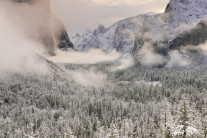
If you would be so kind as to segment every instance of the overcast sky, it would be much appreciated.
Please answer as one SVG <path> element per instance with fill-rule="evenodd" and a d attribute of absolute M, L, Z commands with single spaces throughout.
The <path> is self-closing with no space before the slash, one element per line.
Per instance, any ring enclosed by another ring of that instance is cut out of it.
<path fill-rule="evenodd" d="M 75 34 L 76 32 L 87 29 L 92 29 L 96 28 L 99 24 L 101 24 L 107 27 L 111 25 L 117 21 L 124 18 L 138 15 L 143 13 L 152 12 L 160 13 L 164 12 L 164 10 L 169 0 L 51 0 L 52 3 L 51 3 L 54 11 L 62 21 L 63 21 L 67 28 L 69 32 L 70 36 Z"/>

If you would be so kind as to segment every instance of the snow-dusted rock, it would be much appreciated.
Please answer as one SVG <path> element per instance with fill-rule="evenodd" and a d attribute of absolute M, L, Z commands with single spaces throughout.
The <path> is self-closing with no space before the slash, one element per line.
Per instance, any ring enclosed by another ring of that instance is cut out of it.
<path fill-rule="evenodd" d="M 113 48 L 120 52 L 125 53 L 130 53 L 135 50 L 139 50 L 142 46 L 143 42 L 147 41 L 151 43 L 156 43 L 158 47 L 165 48 L 169 46 L 169 42 L 187 30 L 193 29 L 191 25 L 195 25 L 199 22 L 207 18 L 207 0 L 171 0 L 168 5 L 166 9 L 165 13 L 161 14 L 148 13 L 144 14 L 134 17 L 129 18 L 119 21 L 108 28 L 101 26 L 93 32 L 88 32 L 88 31 L 81 35 L 76 35 L 73 39 L 74 44 L 77 50 L 82 50 L 80 51 L 86 50 L 92 48 L 99 48 L 105 51 L 111 51 Z"/>
<path fill-rule="evenodd" d="M 205 0 L 171 0 L 166 9 L 165 14 L 168 14 L 170 23 L 173 28 L 177 27 L 182 24 L 184 23 L 189 24 L 197 23 L 202 20 L 207 19 L 207 1 Z"/>
<path fill-rule="evenodd" d="M 129 53 L 134 49 L 134 44 L 137 37 L 143 37 L 143 31 L 146 29 L 150 31 L 148 32 L 152 32 L 157 34 L 162 29 L 168 28 L 164 22 L 160 21 L 161 15 L 152 15 L 145 14 L 125 19 L 118 22 L 106 29 L 101 28 L 103 30 L 99 31 L 101 29 L 97 29 L 93 32 L 86 31 L 86 32 L 81 34 L 76 34 L 72 39 L 74 43 L 76 49 L 81 50 L 79 51 L 86 50 L 92 48 L 99 48 L 105 51 L 110 51 L 113 49 L 115 49 L 120 52 Z M 160 40 L 163 37 L 158 36 Z M 145 36 L 148 37 L 152 37 L 150 36 Z"/>

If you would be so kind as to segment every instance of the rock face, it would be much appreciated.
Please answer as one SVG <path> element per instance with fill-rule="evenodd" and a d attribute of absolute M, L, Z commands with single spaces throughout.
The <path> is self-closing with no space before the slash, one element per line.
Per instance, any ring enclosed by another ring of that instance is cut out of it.
<path fill-rule="evenodd" d="M 138 16 L 125 19 L 118 22 L 114 24 L 108 28 L 104 29 L 99 28 L 92 32 L 87 31 L 84 33 L 78 34 L 74 37 L 72 38 L 76 49 L 81 51 L 86 50 L 92 48 L 98 48 L 104 51 L 110 51 L 114 49 L 115 49 L 120 52 L 125 53 L 131 53 L 134 49 L 138 50 L 142 46 L 138 45 L 137 44 L 135 49 L 135 42 L 136 43 L 140 43 L 141 44 L 144 39 L 150 39 L 154 41 L 163 39 L 165 38 L 161 36 L 167 36 L 163 33 L 165 29 L 165 33 L 169 31 L 169 25 L 162 19 L 162 15 L 161 14 L 155 15 L 144 14 Z M 101 30 L 103 31 L 98 31 Z"/>
<path fill-rule="evenodd" d="M 99 26 L 95 31 L 80 33 L 73 37 L 75 48 L 82 51 L 92 48 L 98 48 L 104 51 L 109 51 L 115 49 L 120 52 L 127 53 L 132 53 L 141 49 L 143 45 L 147 42 L 154 46 L 154 50 L 155 48 L 157 53 L 163 53 L 167 54 L 167 51 L 170 47 L 170 42 L 175 39 L 176 39 L 173 47 L 178 47 L 178 40 L 179 36 L 186 34 L 185 31 L 197 34 L 197 30 L 204 31 L 199 27 L 193 31 L 188 31 L 195 27 L 201 21 L 207 19 L 207 0 L 170 0 L 170 1 L 166 8 L 164 13 L 160 14 L 143 14 L 138 16 L 125 19 L 120 21 L 105 29 L 104 27 Z M 205 32 L 198 38 L 200 39 L 198 42 L 203 42 L 201 37 L 205 37 Z M 198 40 L 193 40 L 192 44 L 197 43 Z M 187 36 L 193 36 L 193 34 L 189 35 Z"/>
<path fill-rule="evenodd" d="M 68 48 L 72 48 L 73 50 L 73 43 L 71 42 L 66 30 L 64 26 L 58 18 L 51 12 L 50 5 L 50 0 L 10 0 L 15 4 L 19 5 L 23 5 L 25 6 L 20 9 L 25 8 L 23 17 L 22 15 L 22 20 L 24 20 L 28 18 L 28 17 L 32 17 L 32 20 L 28 20 L 26 21 L 28 25 L 30 25 L 32 29 L 28 30 L 26 30 L 28 34 L 36 40 L 38 40 L 42 42 L 50 55 L 55 55 L 55 48 L 59 48 L 63 50 L 67 50 Z M 26 8 L 25 7 L 27 7 L 25 5 L 30 8 Z"/>
<path fill-rule="evenodd" d="M 74 48 L 73 44 L 70 39 L 65 28 L 61 31 L 61 32 L 58 39 L 59 40 L 58 47 L 59 48 L 63 50 L 66 50 L 66 52 L 68 48 L 72 48 L 73 49 Z"/>
<path fill-rule="evenodd" d="M 180 49 L 181 45 L 182 47 L 189 46 L 196 46 L 202 43 L 205 43 L 207 39 L 207 22 L 205 21 L 200 21 L 202 22 L 198 23 L 196 27 L 195 27 L 191 30 L 187 32 L 185 32 L 171 41 L 170 44 L 170 49 Z"/>
<path fill-rule="evenodd" d="M 207 18 L 207 1 L 205 0 L 170 0 L 170 2 L 167 6 L 165 12 L 165 14 L 168 14 L 169 18 L 169 22 L 171 23 L 173 27 L 178 27 L 180 24 L 185 23 L 187 24 L 200 21 Z"/>

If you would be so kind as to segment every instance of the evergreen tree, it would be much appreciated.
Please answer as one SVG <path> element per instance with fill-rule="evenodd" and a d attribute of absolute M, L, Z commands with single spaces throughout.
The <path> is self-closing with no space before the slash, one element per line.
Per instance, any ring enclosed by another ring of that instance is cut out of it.
<path fill-rule="evenodd" d="M 40 137 L 45 138 L 46 138 L 50 137 L 51 131 L 49 127 L 48 128 L 48 123 L 47 125 L 44 121 L 41 125 L 39 130 L 40 134 L 39 133 Z"/>
<path fill-rule="evenodd" d="M 120 132 L 122 137 L 127 138 L 128 138 L 129 133 L 130 135 L 130 131 L 129 120 L 125 118 L 124 118 L 122 122 L 122 126 Z"/>
<path fill-rule="evenodd" d="M 92 137 L 93 133 L 92 135 L 93 130 L 92 132 L 93 128 L 92 130 L 92 124 L 90 120 L 90 118 L 89 118 L 85 121 L 87 121 L 86 124 L 85 133 L 87 137 Z"/>
<path fill-rule="evenodd" d="M 174 126 L 173 119 L 171 112 L 171 104 L 167 101 L 166 97 L 163 102 L 161 104 L 160 120 L 160 132 L 159 137 L 164 138 L 171 138 L 172 136 Z"/>
<path fill-rule="evenodd" d="M 101 128 L 98 128 L 97 138 L 105 138 L 105 136 L 104 127 L 99 127 Z"/>
<path fill-rule="evenodd" d="M 27 125 L 28 133 L 24 135 L 26 136 L 24 137 L 29 138 L 34 138 L 38 136 L 38 134 L 34 133 L 33 129 L 34 125 L 33 123 L 30 123 Z"/>
<path fill-rule="evenodd" d="M 110 131 L 107 137 L 108 138 L 119 138 L 119 134 L 116 128 L 116 126 L 114 122 L 113 123 L 113 119 L 112 122 L 110 126 Z"/>
<path fill-rule="evenodd" d="M 191 109 L 188 102 L 185 98 L 186 97 L 183 97 L 179 105 L 178 113 L 176 119 L 176 126 L 174 132 L 174 136 L 178 136 L 179 138 L 179 136 L 185 138 L 195 136 L 193 137 L 198 136 L 199 133 L 193 122 L 195 121 L 192 119 L 195 119 L 193 112 L 193 109 Z"/>
<path fill-rule="evenodd" d="M 202 114 L 202 130 L 205 138 L 207 137 L 207 100 L 206 102 L 207 99 L 206 99 L 204 104 L 202 108 L 203 113 Z"/>
<path fill-rule="evenodd" d="M 139 133 L 138 130 L 138 123 L 136 122 L 134 126 L 133 131 L 132 137 L 134 138 L 138 138 Z"/>
<path fill-rule="evenodd" d="M 65 138 L 74 138 L 73 134 L 70 128 L 68 128 L 65 134 Z"/>

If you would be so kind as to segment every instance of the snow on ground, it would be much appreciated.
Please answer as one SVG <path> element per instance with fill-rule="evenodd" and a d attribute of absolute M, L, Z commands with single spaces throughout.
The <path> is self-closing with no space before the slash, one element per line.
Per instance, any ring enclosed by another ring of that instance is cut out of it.
<path fill-rule="evenodd" d="M 159 81 L 152 82 L 140 81 L 135 81 L 135 84 L 138 85 L 146 85 L 151 86 L 151 85 L 155 87 L 156 86 L 162 87 L 162 83 Z"/>

